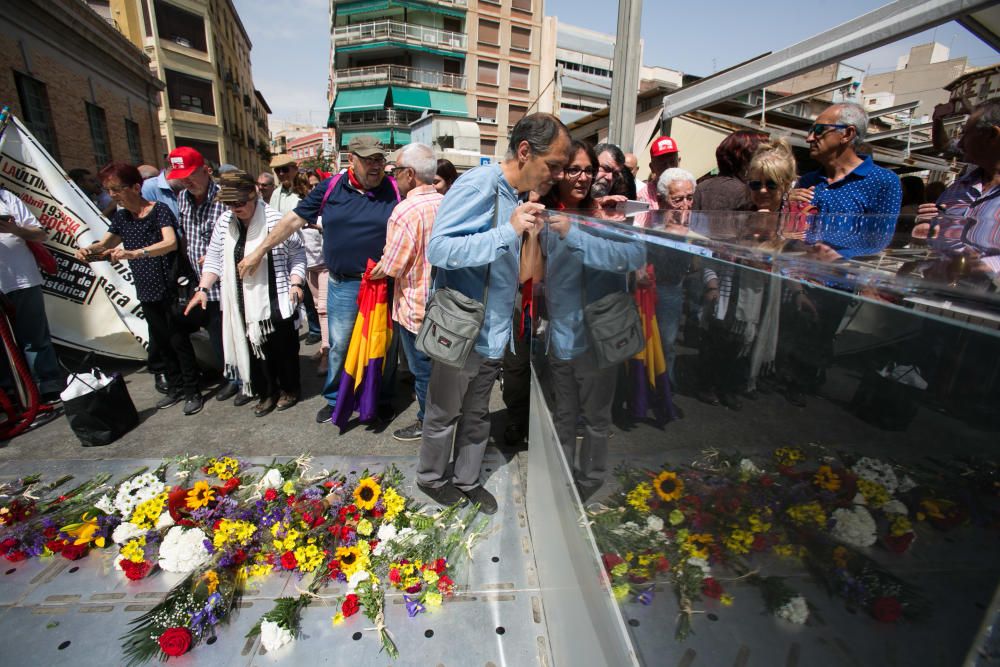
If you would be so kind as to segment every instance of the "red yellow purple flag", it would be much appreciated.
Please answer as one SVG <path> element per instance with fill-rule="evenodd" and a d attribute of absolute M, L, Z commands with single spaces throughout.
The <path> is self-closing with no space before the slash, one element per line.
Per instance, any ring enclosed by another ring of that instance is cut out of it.
<path fill-rule="evenodd" d="M 387 279 L 372 280 L 370 276 L 375 262 L 369 259 L 361 284 L 358 297 L 358 313 L 340 379 L 337 402 L 330 420 L 343 432 L 355 411 L 359 412 L 359 420 L 363 423 L 371 422 L 375 417 L 385 362 L 392 336 L 392 326 L 389 308 L 389 288 Z"/>
<path fill-rule="evenodd" d="M 656 317 L 656 291 L 655 284 L 651 279 L 647 285 L 637 287 L 634 294 L 643 326 L 645 342 L 645 348 L 630 360 L 629 371 L 631 378 L 631 411 L 635 418 L 644 419 L 652 408 L 656 424 L 662 425 L 677 418 L 673 403 L 667 366 Z"/>

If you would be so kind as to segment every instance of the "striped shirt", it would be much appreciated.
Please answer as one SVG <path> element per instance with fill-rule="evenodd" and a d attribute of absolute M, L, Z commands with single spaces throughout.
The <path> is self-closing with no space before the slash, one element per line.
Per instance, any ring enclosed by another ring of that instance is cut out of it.
<path fill-rule="evenodd" d="M 395 278 L 393 306 L 393 319 L 402 326 L 413 333 L 417 333 L 423 320 L 425 304 L 430 284 L 431 264 L 426 260 L 425 251 L 440 204 L 444 197 L 431 185 L 421 185 L 410 190 L 404 200 L 395 206 L 387 224 L 386 243 L 381 262 L 385 273 Z"/>
<path fill-rule="evenodd" d="M 217 221 L 221 215 L 228 210 L 224 204 L 215 200 L 219 187 L 214 181 L 210 181 L 206 196 L 201 204 L 197 204 L 189 191 L 183 190 L 178 195 L 179 224 L 186 244 L 186 249 L 191 265 L 197 273 L 200 281 L 202 269 L 200 260 L 207 255 Z M 218 281 L 207 293 L 208 301 L 219 301 L 221 297 L 220 285 Z"/>
<path fill-rule="evenodd" d="M 966 229 L 965 238 L 974 249 L 982 253 L 997 253 L 1000 249 L 1000 184 L 983 191 L 983 174 L 981 168 L 975 168 L 962 175 L 939 197 L 936 203 L 945 207 L 946 213 L 949 217 L 956 216 L 975 218 L 976 222 Z M 1000 256 L 994 254 L 981 259 L 993 274 L 1000 273 Z"/>

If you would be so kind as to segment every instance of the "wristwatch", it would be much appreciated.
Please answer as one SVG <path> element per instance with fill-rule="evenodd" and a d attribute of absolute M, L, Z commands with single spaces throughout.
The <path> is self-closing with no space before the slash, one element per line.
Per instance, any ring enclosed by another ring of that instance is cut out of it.
<path fill-rule="evenodd" d="M 208 290 L 206 288 L 199 285 L 194 288 L 193 292 L 196 293 L 207 293 Z"/>
<path fill-rule="evenodd" d="M 143 258 L 147 258 L 149 256 L 149 252 L 147 248 L 143 248 L 141 251 L 142 256 Z"/>

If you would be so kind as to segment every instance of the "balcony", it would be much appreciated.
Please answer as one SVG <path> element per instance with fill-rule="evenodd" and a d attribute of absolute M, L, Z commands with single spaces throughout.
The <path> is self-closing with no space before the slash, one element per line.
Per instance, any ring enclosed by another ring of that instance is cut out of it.
<path fill-rule="evenodd" d="M 343 112 L 337 116 L 337 125 L 340 130 L 354 127 L 371 126 L 407 126 L 421 117 L 422 112 L 391 109 L 382 109 L 382 110 Z"/>
<path fill-rule="evenodd" d="M 375 84 L 386 84 L 413 85 L 431 87 L 437 89 L 451 89 L 464 91 L 466 87 L 466 77 L 462 75 L 445 73 L 440 71 L 420 69 L 394 65 L 379 65 L 375 66 L 340 69 L 335 71 L 336 85 L 341 88 L 368 86 Z"/>
<path fill-rule="evenodd" d="M 464 34 L 447 31 L 432 27 L 409 24 L 390 20 L 383 20 L 338 27 L 334 27 L 334 38 L 337 48 L 349 45 L 386 41 L 390 41 L 433 48 L 437 47 L 457 51 L 466 51 L 467 40 Z"/>
<path fill-rule="evenodd" d="M 460 7 L 465 8 L 468 4 L 467 0 L 417 0 L 421 3 L 427 5 L 437 5 L 449 7 Z M 345 6 L 349 9 L 353 6 L 357 6 L 368 11 L 372 10 L 367 6 L 372 3 L 360 2 L 357 0 L 333 0 L 333 5 L 339 8 Z"/>

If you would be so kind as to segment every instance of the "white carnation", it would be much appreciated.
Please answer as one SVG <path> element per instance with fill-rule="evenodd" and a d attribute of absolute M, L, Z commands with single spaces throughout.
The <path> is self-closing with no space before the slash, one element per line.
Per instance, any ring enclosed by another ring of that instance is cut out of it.
<path fill-rule="evenodd" d="M 653 532 L 658 532 L 662 531 L 664 527 L 664 523 L 662 519 L 655 515 L 651 515 L 647 517 L 647 530 Z"/>
<path fill-rule="evenodd" d="M 176 525 L 174 520 L 168 511 L 164 511 L 158 518 L 156 524 L 156 529 L 161 529 L 170 527 Z"/>
<path fill-rule="evenodd" d="M 832 515 L 835 522 L 831 534 L 834 538 L 849 545 L 859 547 L 867 547 L 873 545 L 877 538 L 877 529 L 875 521 L 867 509 L 861 506 L 857 506 L 852 509 L 842 508 L 835 510 Z"/>
<path fill-rule="evenodd" d="M 866 457 L 861 457 L 852 467 L 852 472 L 860 478 L 880 484 L 887 490 L 890 495 L 894 494 L 899 486 L 899 482 L 891 466 L 888 464 L 877 459 Z"/>
<path fill-rule="evenodd" d="M 389 543 L 396 539 L 399 533 L 393 524 L 384 524 L 378 528 L 377 535 L 378 543 L 373 551 L 373 555 L 377 556 L 382 554 L 388 547 Z"/>
<path fill-rule="evenodd" d="M 181 573 L 190 573 L 210 560 L 210 555 L 204 546 L 205 534 L 201 529 L 197 528 L 186 529 L 180 526 L 174 526 L 169 530 L 164 538 L 159 551 L 159 566 L 165 571 Z"/>
<path fill-rule="evenodd" d="M 776 610 L 775 614 L 777 617 L 795 624 L 805 624 L 809 616 L 809 612 L 808 605 L 804 597 L 800 595 L 796 595 Z"/>
<path fill-rule="evenodd" d="M 291 632 L 277 623 L 272 621 L 262 621 L 260 628 L 261 643 L 268 652 L 272 652 L 293 641 L 293 636 Z"/>
<path fill-rule="evenodd" d="M 753 463 L 753 461 L 748 458 L 742 458 L 739 463 L 739 468 L 741 472 L 749 476 L 759 476 L 763 471 Z"/>
<path fill-rule="evenodd" d="M 123 522 L 116 527 L 112 534 L 112 541 L 116 544 L 122 545 L 132 539 L 145 534 L 146 530 L 137 525 L 130 522 Z"/>
<path fill-rule="evenodd" d="M 353 592 L 362 581 L 368 580 L 370 577 L 369 571 L 362 569 L 356 571 L 349 577 L 347 582 L 348 590 Z"/>
<path fill-rule="evenodd" d="M 699 569 L 705 577 L 707 576 L 712 572 L 707 560 L 696 557 L 692 557 L 687 560 L 687 565 Z"/>
<path fill-rule="evenodd" d="M 112 501 L 108 494 L 104 494 L 95 504 L 96 508 L 106 514 L 114 514 L 114 506 Z"/>
<path fill-rule="evenodd" d="M 281 473 L 277 469 L 271 468 L 263 476 L 260 481 L 263 488 L 280 488 L 284 483 Z"/>
<path fill-rule="evenodd" d="M 887 514 L 891 514 L 908 515 L 908 508 L 900 501 L 896 499 L 892 499 L 883 505 L 880 509 Z"/>

